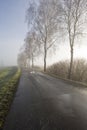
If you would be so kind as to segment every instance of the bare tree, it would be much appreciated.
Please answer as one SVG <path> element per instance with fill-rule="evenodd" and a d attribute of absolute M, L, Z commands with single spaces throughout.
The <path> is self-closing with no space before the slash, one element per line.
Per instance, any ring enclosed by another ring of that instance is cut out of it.
<path fill-rule="evenodd" d="M 44 49 L 42 49 L 44 53 L 43 52 L 44 56 L 44 71 L 46 71 L 46 63 L 48 50 L 53 46 L 57 38 L 58 24 L 58 18 L 59 10 L 58 6 L 59 4 L 58 0 L 40 0 L 38 7 L 39 8 L 33 8 L 36 6 L 32 4 L 31 3 L 32 7 L 30 6 L 28 10 L 27 17 L 30 25 L 31 22 L 32 24 L 32 25 L 34 28 L 38 36 L 40 44 L 42 45 L 40 46 Z M 30 17 L 32 17 L 29 15 L 33 15 L 32 19 L 30 21 Z M 32 11 L 30 14 L 29 10 L 32 9 Z"/>
<path fill-rule="evenodd" d="M 71 54 L 71 58 L 69 70 L 68 78 L 71 79 L 72 71 L 73 61 L 74 45 L 75 45 L 77 36 L 81 35 L 82 33 L 86 18 L 87 8 L 86 10 L 87 6 L 87 0 L 62 0 L 61 4 L 62 10 L 61 9 L 62 13 L 62 15 L 61 19 L 62 17 L 61 21 L 62 19 L 64 29 L 66 29 L 68 33 L 70 48 Z"/>
<path fill-rule="evenodd" d="M 35 58 L 39 53 L 39 44 L 36 42 L 38 42 L 35 32 L 28 32 L 28 33 L 25 39 L 25 52 L 27 56 L 27 59 L 28 57 L 29 61 L 32 61 L 32 69 L 34 66 L 34 62 Z"/>
<path fill-rule="evenodd" d="M 18 55 L 17 61 L 19 66 L 22 67 L 27 67 L 27 58 L 25 53 L 24 52 L 20 52 Z"/>

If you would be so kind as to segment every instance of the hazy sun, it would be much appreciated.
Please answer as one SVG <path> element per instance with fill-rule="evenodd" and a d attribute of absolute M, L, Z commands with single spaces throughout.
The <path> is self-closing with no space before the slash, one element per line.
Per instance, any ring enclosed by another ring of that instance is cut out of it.
<path fill-rule="evenodd" d="M 73 55 L 77 58 L 83 58 L 87 59 L 87 46 L 84 46 L 76 48 L 74 53 L 76 53 Z"/>

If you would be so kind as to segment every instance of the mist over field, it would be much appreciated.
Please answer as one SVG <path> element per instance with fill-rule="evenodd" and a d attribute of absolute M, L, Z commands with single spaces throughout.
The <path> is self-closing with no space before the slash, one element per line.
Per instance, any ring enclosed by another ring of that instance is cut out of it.
<path fill-rule="evenodd" d="M 17 65 L 17 56 L 19 52 L 20 48 L 23 43 L 25 35 L 26 35 L 27 29 L 25 21 L 25 14 L 28 3 L 28 0 L 14 0 L 16 1 L 11 0 L 5 1 L 1 0 L 0 3 L 0 63 L 1 67 L 2 65 L 6 66 Z"/>

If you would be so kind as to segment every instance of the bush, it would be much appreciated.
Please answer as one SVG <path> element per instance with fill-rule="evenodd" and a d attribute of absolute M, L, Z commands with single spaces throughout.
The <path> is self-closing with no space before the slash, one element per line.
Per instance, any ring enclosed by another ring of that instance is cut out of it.
<path fill-rule="evenodd" d="M 47 72 L 50 73 L 54 74 L 62 78 L 67 78 L 68 77 L 68 73 L 69 63 L 68 61 L 63 61 L 56 63 L 47 68 Z"/>
<path fill-rule="evenodd" d="M 71 79 L 77 81 L 83 82 L 87 82 L 87 62 L 83 59 L 76 59 L 73 63 L 72 74 Z M 62 78 L 67 78 L 68 77 L 69 65 L 69 61 L 62 61 L 57 63 L 56 63 L 48 67 L 47 70 L 48 73 L 54 74 Z"/>

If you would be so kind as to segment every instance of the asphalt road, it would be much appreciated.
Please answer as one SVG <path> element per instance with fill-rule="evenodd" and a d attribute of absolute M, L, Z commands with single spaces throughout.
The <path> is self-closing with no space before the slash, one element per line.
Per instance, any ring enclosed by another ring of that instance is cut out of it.
<path fill-rule="evenodd" d="M 38 72 L 29 74 L 28 72 L 24 71 L 22 74 L 17 92 L 10 110 L 5 123 L 4 130 L 87 130 L 87 90 L 85 89 L 80 89 L 73 86 L 62 81 L 63 80 L 57 79 L 52 77 Z"/>

